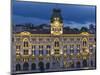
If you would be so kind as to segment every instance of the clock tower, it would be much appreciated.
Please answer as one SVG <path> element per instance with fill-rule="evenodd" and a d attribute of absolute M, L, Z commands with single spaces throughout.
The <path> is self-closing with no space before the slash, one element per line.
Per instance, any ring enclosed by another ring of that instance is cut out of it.
<path fill-rule="evenodd" d="M 51 18 L 51 34 L 54 35 L 59 35 L 63 34 L 63 23 L 61 14 L 61 10 L 59 9 L 53 9 L 53 12 Z"/>

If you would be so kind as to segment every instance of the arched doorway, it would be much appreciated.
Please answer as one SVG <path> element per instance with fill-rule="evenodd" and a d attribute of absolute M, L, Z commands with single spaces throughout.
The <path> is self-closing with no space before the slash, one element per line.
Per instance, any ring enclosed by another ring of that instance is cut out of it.
<path fill-rule="evenodd" d="M 31 68 L 31 70 L 35 70 L 36 68 L 36 64 L 34 63 L 32 63 Z"/>
<path fill-rule="evenodd" d="M 21 66 L 22 65 L 18 64 L 16 66 L 16 71 L 21 71 Z"/>
<path fill-rule="evenodd" d="M 74 68 L 74 63 L 71 63 L 71 68 Z"/>
<path fill-rule="evenodd" d="M 23 70 L 25 71 L 29 70 L 29 64 L 28 63 L 24 63 L 23 66 Z"/>
<path fill-rule="evenodd" d="M 50 67 L 50 63 L 47 63 L 46 65 L 46 69 L 49 69 Z"/>
<path fill-rule="evenodd" d="M 44 63 L 43 62 L 39 62 L 38 66 L 39 66 L 40 71 L 43 72 L 44 70 Z"/>
<path fill-rule="evenodd" d="M 87 67 L 87 60 L 83 60 L 83 67 Z"/>
<path fill-rule="evenodd" d="M 80 68 L 80 65 L 81 67 L 79 60 L 76 64 L 76 67 L 79 68 Z"/>

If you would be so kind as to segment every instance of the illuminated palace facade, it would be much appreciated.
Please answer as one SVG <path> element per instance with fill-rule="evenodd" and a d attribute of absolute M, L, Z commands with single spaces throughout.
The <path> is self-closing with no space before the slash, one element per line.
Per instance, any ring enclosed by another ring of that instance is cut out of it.
<path fill-rule="evenodd" d="M 12 62 L 11 66 L 12 68 L 12 72 L 16 73 L 35 72 L 39 72 L 56 71 L 69 70 L 86 69 L 95 69 L 96 65 L 95 60 L 96 59 L 95 56 L 96 45 L 95 34 L 91 34 L 87 32 L 75 33 L 77 34 L 69 33 L 64 33 L 63 26 L 63 22 L 61 14 L 61 11 L 58 9 L 54 9 L 53 12 L 50 23 L 50 33 L 46 34 L 44 30 L 44 33 L 35 33 L 35 34 L 28 31 L 18 32 L 20 33 L 15 33 L 13 34 L 12 45 Z"/>

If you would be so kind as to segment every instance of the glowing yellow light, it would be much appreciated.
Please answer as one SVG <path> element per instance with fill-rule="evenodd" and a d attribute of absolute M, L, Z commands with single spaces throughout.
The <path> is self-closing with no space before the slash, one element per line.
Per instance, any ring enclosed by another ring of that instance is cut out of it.
<path fill-rule="evenodd" d="M 89 33 L 87 32 L 83 32 L 80 34 L 85 35 L 89 35 Z"/>
<path fill-rule="evenodd" d="M 30 35 L 32 33 L 28 32 L 24 31 L 24 32 L 19 33 L 22 35 Z"/>
<path fill-rule="evenodd" d="M 96 47 L 96 45 L 93 45 L 93 47 Z"/>

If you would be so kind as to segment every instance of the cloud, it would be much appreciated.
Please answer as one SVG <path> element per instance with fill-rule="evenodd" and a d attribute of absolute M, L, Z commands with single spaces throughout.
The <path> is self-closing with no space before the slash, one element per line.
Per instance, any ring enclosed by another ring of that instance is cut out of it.
<path fill-rule="evenodd" d="M 70 23 L 66 23 L 68 22 L 64 23 L 64 26 L 70 26 L 72 28 L 79 28 L 80 30 L 81 27 L 85 27 L 89 28 L 90 23 L 91 24 L 95 25 L 95 23 L 93 22 L 87 22 L 83 24 L 71 21 Z"/>
<path fill-rule="evenodd" d="M 50 22 L 47 20 L 39 18 L 35 18 L 34 16 L 34 18 L 30 17 L 25 17 L 17 15 L 13 15 L 15 16 L 12 16 L 12 20 L 14 24 L 20 24 L 31 23 L 36 25 L 43 24 L 48 24 Z"/>
<path fill-rule="evenodd" d="M 14 2 L 12 6 L 13 6 L 12 10 L 13 14 L 12 12 L 13 15 L 17 15 L 25 17 L 38 18 L 46 20 L 49 20 L 52 14 L 53 7 L 54 8 L 59 8 L 61 9 L 61 13 L 63 17 L 64 20 L 68 21 L 72 21 L 77 22 L 83 24 L 88 21 L 89 22 L 95 22 L 96 17 L 95 13 L 96 15 L 96 11 L 95 6 L 78 5 L 66 4 L 58 4 L 56 7 L 56 4 L 52 3 L 54 4 L 42 3 L 28 2 Z"/>

